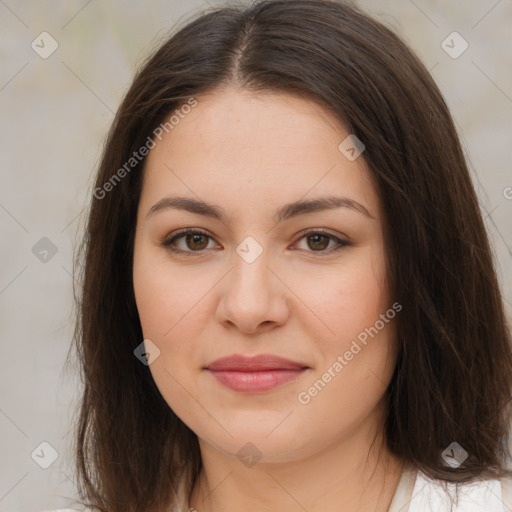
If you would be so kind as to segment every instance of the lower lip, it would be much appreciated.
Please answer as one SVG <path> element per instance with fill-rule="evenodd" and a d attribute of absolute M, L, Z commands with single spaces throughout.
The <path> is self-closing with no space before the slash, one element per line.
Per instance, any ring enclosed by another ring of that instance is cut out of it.
<path fill-rule="evenodd" d="M 268 391 L 289 382 L 294 380 L 306 370 L 305 368 L 296 370 L 277 370 L 255 371 L 251 372 L 241 371 L 209 370 L 210 373 L 223 385 L 235 391 L 244 392 L 261 392 Z"/>

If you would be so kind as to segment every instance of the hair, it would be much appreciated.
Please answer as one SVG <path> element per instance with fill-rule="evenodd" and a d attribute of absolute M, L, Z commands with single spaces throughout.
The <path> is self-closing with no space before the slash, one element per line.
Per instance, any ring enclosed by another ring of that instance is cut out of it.
<path fill-rule="evenodd" d="M 397 364 L 386 394 L 385 438 L 390 450 L 406 463 L 443 482 L 463 482 L 507 473 L 509 409 L 512 384 L 511 338 L 488 239 L 477 200 L 454 124 L 442 95 L 423 64 L 395 33 L 351 4 L 330 0 L 264 0 L 251 5 L 219 8 L 204 12 L 184 26 L 155 51 L 138 71 L 114 118 L 96 177 L 83 243 L 78 254 L 80 296 L 75 338 L 83 390 L 76 421 L 76 467 L 81 498 L 88 507 L 105 512 L 187 510 L 189 494 L 202 466 L 197 437 L 166 404 L 148 369 L 133 354 L 143 337 L 133 291 L 132 268 L 134 235 L 145 160 L 140 159 L 114 183 L 112 178 L 149 139 L 161 122 L 192 98 L 223 88 L 236 87 L 254 93 L 295 94 L 327 109 L 366 146 L 363 156 L 383 204 L 387 265 L 392 297 L 404 307 L 396 321 Z M 459 468 L 444 465 L 441 452 L 455 440 L 470 455 Z"/>

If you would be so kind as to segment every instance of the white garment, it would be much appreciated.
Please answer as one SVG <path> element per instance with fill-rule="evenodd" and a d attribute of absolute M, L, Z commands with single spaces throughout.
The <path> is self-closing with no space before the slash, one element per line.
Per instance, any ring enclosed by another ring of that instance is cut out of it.
<path fill-rule="evenodd" d="M 440 482 L 432 480 L 420 471 L 405 469 L 402 474 L 388 511 L 388 512 L 512 512 L 512 477 L 501 479 L 491 479 L 480 482 L 462 484 L 460 488 L 459 501 L 454 503 L 453 510 L 450 511 L 450 501 Z M 69 508 L 42 512 L 79 512 Z M 455 484 L 448 484 L 448 491 L 455 498 Z"/>
<path fill-rule="evenodd" d="M 450 499 L 439 481 L 432 480 L 421 471 L 413 470 L 404 470 L 389 508 L 387 512 L 450 512 Z M 455 502 L 455 484 L 448 484 L 447 489 L 450 495 L 454 499 L 452 512 L 512 512 L 512 477 L 500 479 L 490 479 L 479 482 L 460 484 L 459 500 Z"/>

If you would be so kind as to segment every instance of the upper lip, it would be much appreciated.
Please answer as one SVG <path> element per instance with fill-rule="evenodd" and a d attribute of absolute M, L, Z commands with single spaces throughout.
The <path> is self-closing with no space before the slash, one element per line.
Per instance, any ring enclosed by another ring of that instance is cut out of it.
<path fill-rule="evenodd" d="M 309 368 L 305 364 L 269 354 L 263 354 L 250 357 L 236 354 L 218 359 L 213 362 L 208 364 L 207 369 L 217 371 L 246 371 L 285 370 L 295 370 Z"/>

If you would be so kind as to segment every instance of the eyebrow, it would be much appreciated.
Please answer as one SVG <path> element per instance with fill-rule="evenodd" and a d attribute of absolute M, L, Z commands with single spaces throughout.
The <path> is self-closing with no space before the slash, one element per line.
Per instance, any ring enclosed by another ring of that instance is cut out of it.
<path fill-rule="evenodd" d="M 372 219 L 375 219 L 363 205 L 352 199 L 344 197 L 329 196 L 314 199 L 294 202 L 286 204 L 278 209 L 274 216 L 274 222 L 279 223 L 294 217 L 320 211 L 344 207 L 351 209 L 364 215 Z M 146 218 L 160 211 L 167 209 L 173 209 L 184 210 L 193 213 L 213 218 L 224 222 L 230 220 L 224 209 L 220 207 L 195 198 L 183 197 L 174 197 L 168 196 L 160 200 L 152 206 L 146 214 Z"/>

